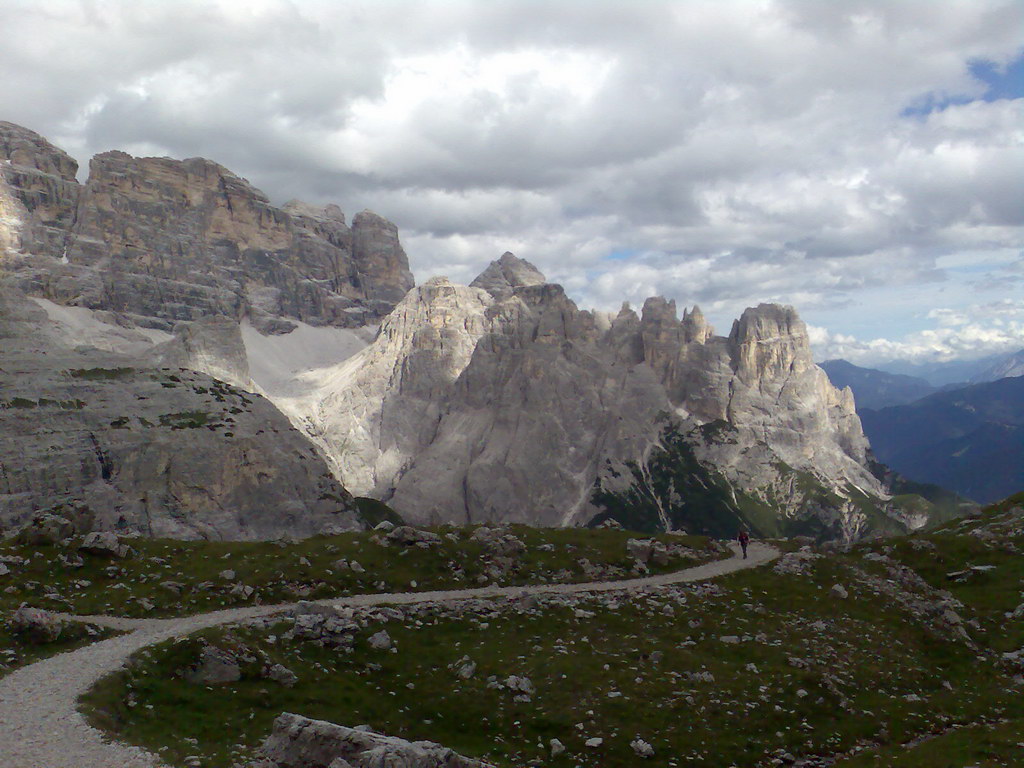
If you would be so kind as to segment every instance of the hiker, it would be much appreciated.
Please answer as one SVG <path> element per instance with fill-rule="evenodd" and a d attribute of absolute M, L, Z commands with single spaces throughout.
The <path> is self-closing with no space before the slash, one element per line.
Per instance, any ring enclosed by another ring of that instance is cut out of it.
<path fill-rule="evenodd" d="M 747 559 L 747 550 L 750 538 L 746 528 L 741 528 L 737 536 L 737 539 L 742 549 L 743 555 L 743 559 Z"/>

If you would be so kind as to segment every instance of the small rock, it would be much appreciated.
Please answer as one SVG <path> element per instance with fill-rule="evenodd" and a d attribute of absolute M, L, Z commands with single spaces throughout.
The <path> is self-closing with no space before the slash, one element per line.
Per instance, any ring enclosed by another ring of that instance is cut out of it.
<path fill-rule="evenodd" d="M 842 585 L 837 583 L 833 585 L 830 591 L 833 597 L 841 599 L 848 599 L 849 594 L 846 588 Z"/>
<path fill-rule="evenodd" d="M 236 575 L 234 570 L 227 569 L 219 572 L 219 577 L 224 580 L 230 581 L 235 579 Z"/>
<path fill-rule="evenodd" d="M 565 753 L 566 749 L 563 743 L 558 738 L 552 738 L 549 743 L 551 757 L 554 758 L 559 756 Z"/>
<path fill-rule="evenodd" d="M 267 678 L 289 688 L 294 686 L 298 680 L 297 676 L 293 671 L 281 664 L 273 664 L 267 672 Z"/>
<path fill-rule="evenodd" d="M 598 737 L 594 737 L 588 739 L 584 742 L 585 746 L 591 748 L 596 748 L 600 747 L 603 743 L 603 738 Z"/>
<path fill-rule="evenodd" d="M 389 635 L 384 629 L 369 637 L 369 644 L 373 649 L 380 650 L 388 650 L 392 648 L 393 642 Z"/>
<path fill-rule="evenodd" d="M 637 738 L 630 742 L 630 745 L 636 755 L 643 758 L 648 758 L 653 757 L 655 753 L 652 745 L 640 738 Z"/>

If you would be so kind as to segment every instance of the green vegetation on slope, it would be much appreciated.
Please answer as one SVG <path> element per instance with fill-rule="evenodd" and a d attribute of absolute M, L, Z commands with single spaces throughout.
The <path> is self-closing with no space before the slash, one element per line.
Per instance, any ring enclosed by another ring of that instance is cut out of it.
<path fill-rule="evenodd" d="M 289 542 L 224 542 L 127 539 L 137 554 L 122 560 L 76 552 L 73 546 L 0 543 L 0 555 L 11 559 L 10 574 L 0 577 L 0 612 L 9 612 L 23 602 L 45 609 L 85 615 L 98 614 L 139 617 L 188 615 L 237 605 L 269 604 L 356 594 L 477 587 L 486 584 L 520 584 L 585 581 L 595 578 L 623 578 L 636 576 L 625 542 L 637 534 L 605 529 L 541 529 L 515 525 L 503 530 L 523 543 L 523 551 L 500 560 L 472 536 L 476 528 L 436 528 L 441 543 L 427 548 L 381 544 L 382 534 L 370 531 Z M 659 541 L 691 547 L 695 558 L 650 565 L 651 572 L 666 572 L 724 555 L 706 537 L 662 535 Z"/>
<path fill-rule="evenodd" d="M 974 527 L 865 545 L 845 554 L 793 553 L 778 567 L 739 572 L 708 585 L 691 585 L 627 594 L 472 605 L 463 611 L 427 609 L 388 621 L 369 612 L 350 652 L 289 638 L 290 623 L 214 630 L 140 654 L 127 673 L 107 679 L 85 701 L 94 721 L 118 737 L 162 752 L 173 765 L 196 753 L 213 765 L 228 765 L 253 751 L 282 710 L 352 726 L 367 723 L 379 731 L 412 739 L 426 738 L 510 768 L 542 759 L 544 765 L 624 767 L 638 764 L 629 743 L 638 736 L 653 745 L 656 754 L 644 765 L 760 765 L 815 755 L 849 759 L 853 765 L 965 765 L 963 761 L 912 762 L 905 756 L 942 754 L 929 744 L 945 745 L 956 755 L 988 756 L 984 765 L 1015 766 L 1021 731 L 992 730 L 980 749 L 967 738 L 981 721 L 1024 718 L 1024 701 L 1001 651 L 1024 643 L 1024 618 L 1007 618 L 1021 600 L 1022 567 L 1005 547 L 1024 545 L 1021 510 L 1006 517 L 1016 532 L 993 541 L 972 532 Z M 256 655 L 289 668 L 299 677 L 295 687 L 285 687 L 246 670 L 239 682 L 209 688 L 184 682 L 179 673 L 195 661 L 203 643 Z M 537 692 L 522 700 L 500 683 L 512 675 L 528 677 Z M 963 569 L 964 563 L 997 565 L 958 582 L 947 577 L 947 568 Z M 367 639 L 383 627 L 391 636 L 398 652 L 373 649 Z M 555 737 L 567 746 L 564 757 L 548 758 L 548 741 Z M 467 655 L 478 667 L 466 680 L 454 672 Z M 902 744 L 949 732 L 908 752 Z M 920 568 L 923 580 L 901 566 L 905 560 Z M 596 749 L 583 745 L 592 736 L 605 740 Z M 954 736 L 950 729 L 958 723 L 973 727 Z"/>

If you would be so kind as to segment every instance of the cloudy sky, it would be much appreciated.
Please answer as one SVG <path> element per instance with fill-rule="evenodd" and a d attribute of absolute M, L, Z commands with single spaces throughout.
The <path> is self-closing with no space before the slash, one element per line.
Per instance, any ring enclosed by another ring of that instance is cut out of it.
<path fill-rule="evenodd" d="M 138 155 L 209 156 L 249 179 L 276 201 L 338 202 L 348 214 L 368 207 L 398 223 L 418 281 L 437 273 L 466 282 L 506 249 L 535 263 L 584 307 L 611 309 L 656 293 L 701 306 L 722 332 L 744 307 L 764 300 L 794 304 L 810 325 L 820 358 L 843 356 L 862 364 L 978 355 L 1024 347 L 1024 8 L 1019 0 L 682 0 L 673 1 L 479 0 L 475 2 L 264 0 L 1 0 L 0 10 L 0 117 L 36 129 L 86 163 L 91 154 L 116 147 Z"/>

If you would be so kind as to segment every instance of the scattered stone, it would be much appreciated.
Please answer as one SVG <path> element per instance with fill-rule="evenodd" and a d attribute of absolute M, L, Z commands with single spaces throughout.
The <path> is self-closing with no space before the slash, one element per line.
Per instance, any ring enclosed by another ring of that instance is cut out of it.
<path fill-rule="evenodd" d="M 640 738 L 637 738 L 630 742 L 630 745 L 636 755 L 642 758 L 650 758 L 654 756 L 655 752 L 652 745 Z"/>
<path fill-rule="evenodd" d="M 475 675 L 477 667 L 476 663 L 467 656 L 463 656 L 459 661 L 452 665 L 455 672 L 458 677 L 465 680 L 471 678 Z"/>
<path fill-rule="evenodd" d="M 241 668 L 237 658 L 233 653 L 215 646 L 205 646 L 200 653 L 198 661 L 190 668 L 184 671 L 182 675 L 185 680 L 195 685 L 220 685 L 239 681 L 241 677 Z"/>
<path fill-rule="evenodd" d="M 529 678 L 522 676 L 511 675 L 504 680 L 504 684 L 509 690 L 531 696 L 535 693 L 535 687 Z"/>
<path fill-rule="evenodd" d="M 220 572 L 219 575 L 220 578 L 227 581 L 231 581 L 235 579 L 236 575 L 234 570 L 227 569 Z"/>
<path fill-rule="evenodd" d="M 389 634 L 385 630 L 381 630 L 370 637 L 368 642 L 369 642 L 370 647 L 376 650 L 390 650 L 393 646 L 393 642 Z"/>
<path fill-rule="evenodd" d="M 600 747 L 603 743 L 603 738 L 599 737 L 593 737 L 588 739 L 584 742 L 585 746 L 589 748 L 596 748 Z"/>
<path fill-rule="evenodd" d="M 385 520 L 374 526 L 373 530 L 381 532 L 387 533 L 395 529 L 395 524 L 389 521 Z"/>
<path fill-rule="evenodd" d="M 552 738 L 549 742 L 551 758 L 555 758 L 565 753 L 566 749 L 563 743 L 558 738 Z"/>
<path fill-rule="evenodd" d="M 650 560 L 653 553 L 653 541 L 649 539 L 644 540 L 634 539 L 628 539 L 626 545 L 627 555 L 638 562 L 646 564 Z"/>
<path fill-rule="evenodd" d="M 80 555 L 72 553 L 73 554 L 62 554 L 58 556 L 58 561 L 65 567 L 73 569 L 76 569 L 84 567 L 84 560 Z"/>
<path fill-rule="evenodd" d="M 385 536 L 385 541 L 390 544 L 405 546 L 411 546 L 428 547 L 441 544 L 441 537 L 431 532 L 420 530 L 410 526 L 397 526 Z"/>
<path fill-rule="evenodd" d="M 278 683 L 285 687 L 292 687 L 297 683 L 298 679 L 297 675 L 291 670 L 283 665 L 276 663 L 271 666 L 267 671 L 266 675 L 268 679 Z"/>
<path fill-rule="evenodd" d="M 230 591 L 231 595 L 242 598 L 244 600 L 248 600 L 255 593 L 255 589 L 249 585 L 238 583 L 233 586 Z"/>
<path fill-rule="evenodd" d="M 833 585 L 830 591 L 833 597 L 841 599 L 847 599 L 849 595 L 848 590 L 842 585 L 837 583 Z"/>
<path fill-rule="evenodd" d="M 0 576 L 5 576 L 12 573 L 6 564 L 0 563 Z"/>
<path fill-rule="evenodd" d="M 37 516 L 17 534 L 16 541 L 21 544 L 36 546 L 57 544 L 75 535 L 76 531 L 74 524 L 66 518 L 49 513 L 45 513 Z"/>
<path fill-rule="evenodd" d="M 131 550 L 128 546 L 121 543 L 116 534 L 109 532 L 92 532 L 86 536 L 78 549 L 90 554 L 103 557 L 113 557 L 124 559 L 130 556 Z"/>

